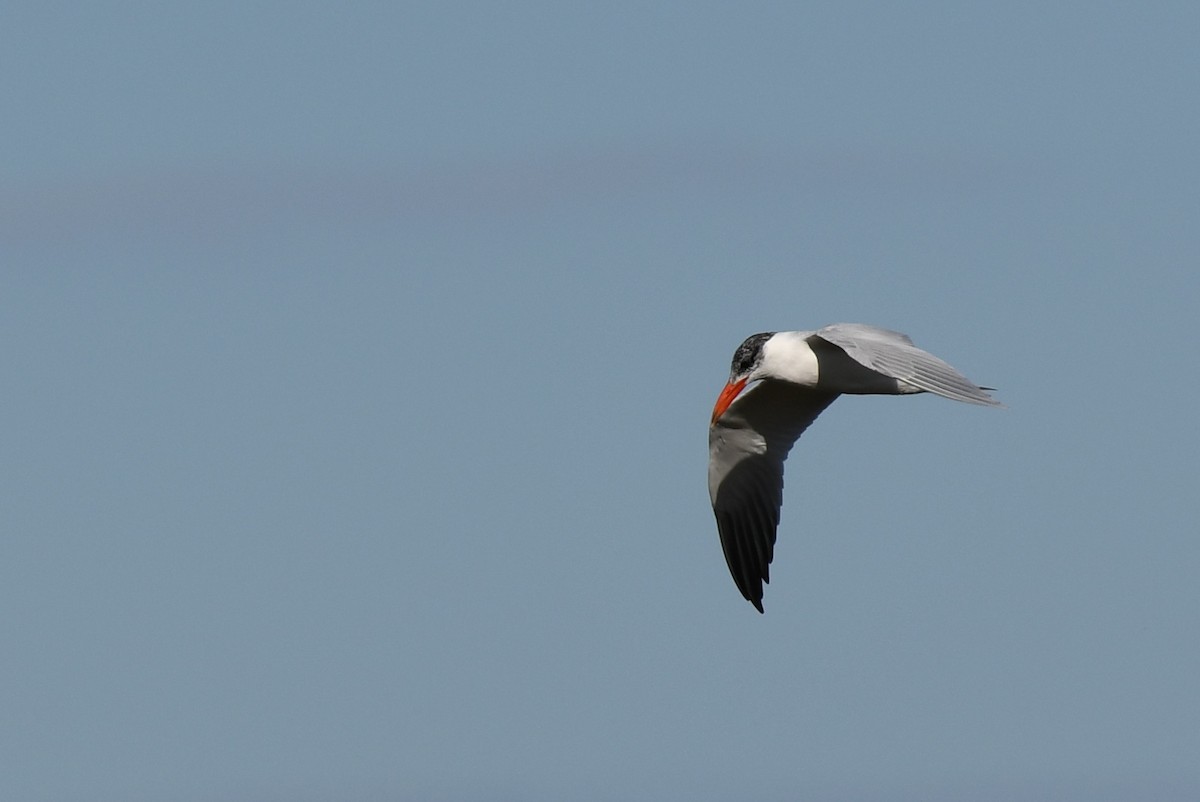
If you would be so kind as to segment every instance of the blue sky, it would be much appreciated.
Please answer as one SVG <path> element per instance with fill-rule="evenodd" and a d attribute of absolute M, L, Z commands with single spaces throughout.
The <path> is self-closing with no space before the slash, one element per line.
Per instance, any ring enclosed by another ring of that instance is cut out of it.
<path fill-rule="evenodd" d="M 1186 3 L 1099 8 L 1093 4 L 555 4 L 64 4 L 11 6 L 0 31 L 0 232 L 4 525 L 0 546 L 0 797 L 33 800 L 963 799 L 1193 799 L 1200 795 L 1200 567 L 1196 342 L 1200 110 L 1194 100 L 1200 11 Z M 785 505 L 764 617 L 739 598 L 723 562 L 706 493 L 706 422 L 736 344 L 755 331 L 811 328 L 841 320 L 895 327 L 998 393 L 1006 411 L 925 398 L 843 398 L 805 435 L 789 459 Z"/>

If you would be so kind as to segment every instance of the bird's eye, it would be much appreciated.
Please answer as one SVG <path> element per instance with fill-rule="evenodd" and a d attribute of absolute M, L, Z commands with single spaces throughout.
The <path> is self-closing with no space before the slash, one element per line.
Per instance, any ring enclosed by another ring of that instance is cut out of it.
<path fill-rule="evenodd" d="M 744 375 L 752 371 L 760 358 L 763 344 L 772 336 L 772 331 L 753 335 L 744 341 L 735 352 L 732 362 L 731 369 L 734 375 Z"/>

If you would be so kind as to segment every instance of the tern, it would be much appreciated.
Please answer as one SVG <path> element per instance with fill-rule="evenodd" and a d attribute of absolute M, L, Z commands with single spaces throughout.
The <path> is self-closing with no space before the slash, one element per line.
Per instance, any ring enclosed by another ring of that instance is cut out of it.
<path fill-rule="evenodd" d="M 991 406 L 1003 405 L 940 358 L 916 347 L 907 335 L 869 325 L 838 323 L 813 331 L 766 332 L 749 336 L 734 352 L 729 379 L 714 406 L 709 433 L 709 490 L 723 552 L 733 580 L 744 597 L 762 614 L 763 583 L 768 581 L 782 502 L 784 461 L 799 435 L 841 394 L 901 395 L 928 392 L 958 401 Z"/>

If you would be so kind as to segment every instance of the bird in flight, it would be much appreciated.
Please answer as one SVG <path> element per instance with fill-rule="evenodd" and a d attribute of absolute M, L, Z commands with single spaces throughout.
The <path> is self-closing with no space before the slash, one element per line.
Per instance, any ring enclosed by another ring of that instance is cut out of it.
<path fill-rule="evenodd" d="M 735 351 L 728 381 L 714 405 L 709 434 L 709 490 L 723 552 L 732 577 L 742 595 L 762 613 L 763 583 L 768 582 L 782 501 L 784 460 L 795 442 L 824 409 L 842 394 L 900 395 L 929 392 L 957 401 L 992 406 L 1004 406 L 941 359 L 919 348 L 904 334 L 868 325 L 839 323 L 813 331 L 769 332 L 751 335 Z"/>

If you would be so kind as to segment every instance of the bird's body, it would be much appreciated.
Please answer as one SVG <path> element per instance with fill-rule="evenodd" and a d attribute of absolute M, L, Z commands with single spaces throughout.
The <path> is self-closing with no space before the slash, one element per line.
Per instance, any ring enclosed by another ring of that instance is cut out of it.
<path fill-rule="evenodd" d="M 710 431 L 709 489 L 725 559 L 739 591 L 762 613 L 763 582 L 768 582 L 782 499 L 784 461 L 794 442 L 822 411 L 841 394 L 907 394 L 930 392 L 961 402 L 1000 406 L 990 395 L 940 359 L 914 346 L 907 335 L 863 324 L 834 324 L 815 331 L 771 332 L 751 336 L 735 351 L 730 377 L 715 406 Z"/>

